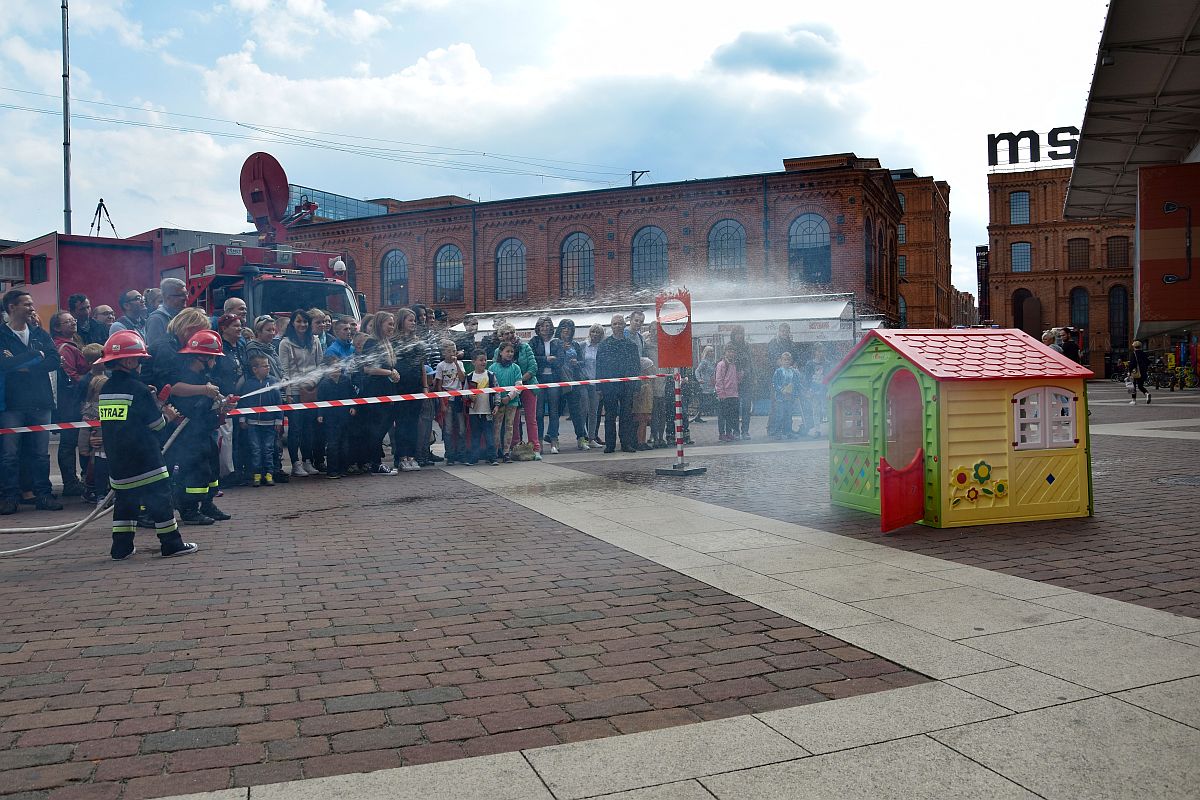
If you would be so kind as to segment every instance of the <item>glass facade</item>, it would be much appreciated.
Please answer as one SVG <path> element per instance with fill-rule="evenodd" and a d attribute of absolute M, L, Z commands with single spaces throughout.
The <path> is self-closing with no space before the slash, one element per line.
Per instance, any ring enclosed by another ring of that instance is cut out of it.
<path fill-rule="evenodd" d="M 389 212 L 383 205 L 298 185 L 289 184 L 289 207 L 294 208 L 306 199 L 319 205 L 315 214 L 316 219 L 333 221 L 385 215 Z"/>

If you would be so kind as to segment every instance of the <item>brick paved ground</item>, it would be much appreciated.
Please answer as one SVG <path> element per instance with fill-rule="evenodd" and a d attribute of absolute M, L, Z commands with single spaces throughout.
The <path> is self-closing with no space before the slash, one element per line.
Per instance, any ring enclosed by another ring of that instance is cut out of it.
<path fill-rule="evenodd" d="M 222 502 L 237 518 L 217 528 L 186 529 L 204 548 L 194 557 L 171 562 L 140 553 L 127 563 L 107 560 L 107 532 L 99 527 L 36 558 L 0 560 L 0 792 L 28 799 L 141 798 L 391 767 L 605 736 L 807 703 L 921 682 L 925 679 L 868 653 L 525 510 L 436 470 L 409 476 L 293 483 L 283 488 L 235 491 Z M 78 514 L 77 506 L 59 514 L 19 513 L 5 525 L 60 521 Z M 21 535 L 2 537 L 7 547 L 35 540 Z M 143 532 L 138 543 L 149 551 L 155 540 Z"/>
<path fill-rule="evenodd" d="M 696 464 L 709 464 L 710 472 L 702 479 L 654 478 L 653 468 L 670 463 L 656 459 L 627 462 L 599 460 L 568 464 L 571 468 L 623 480 L 725 506 L 941 558 L 1200 618 L 1200 441 L 1118 436 L 1095 436 L 1093 458 L 1096 515 L 1092 518 L 940 530 L 914 526 L 885 536 L 878 533 L 878 517 L 829 505 L 827 447 L 810 443 L 790 452 L 739 455 L 737 443 L 725 446 L 720 456 L 695 457 Z M 1092 424 L 1200 418 L 1198 392 L 1156 393 L 1153 405 L 1125 406 L 1126 396 L 1115 383 L 1090 384 L 1089 393 L 1094 401 Z M 755 432 L 766 423 L 755 417 Z"/>

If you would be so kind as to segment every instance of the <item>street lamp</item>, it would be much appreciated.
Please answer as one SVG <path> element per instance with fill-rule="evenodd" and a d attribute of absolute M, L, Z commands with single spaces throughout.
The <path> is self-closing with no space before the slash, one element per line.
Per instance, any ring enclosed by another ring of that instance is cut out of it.
<path fill-rule="evenodd" d="M 1163 206 L 1163 213 L 1172 214 L 1182 209 L 1185 213 L 1185 255 L 1187 267 L 1185 274 L 1181 277 L 1174 274 L 1167 274 L 1163 276 L 1163 282 L 1168 285 L 1183 281 L 1189 280 L 1191 276 L 1192 262 L 1192 212 L 1190 206 L 1184 205 L 1171 201 L 1166 201 Z"/>

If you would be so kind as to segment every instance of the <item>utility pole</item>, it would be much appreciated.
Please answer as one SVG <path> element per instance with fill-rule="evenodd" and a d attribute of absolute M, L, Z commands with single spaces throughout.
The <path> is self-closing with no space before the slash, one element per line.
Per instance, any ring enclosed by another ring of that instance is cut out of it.
<path fill-rule="evenodd" d="M 639 179 L 650 171 L 646 170 L 631 170 L 631 186 L 636 186 Z"/>
<path fill-rule="evenodd" d="M 62 47 L 63 69 L 62 75 L 63 89 L 63 154 L 64 176 L 64 234 L 72 234 L 71 186 L 71 157 L 70 152 L 69 61 L 68 16 L 68 0 L 62 0 L 61 8 L 62 14 Z"/>

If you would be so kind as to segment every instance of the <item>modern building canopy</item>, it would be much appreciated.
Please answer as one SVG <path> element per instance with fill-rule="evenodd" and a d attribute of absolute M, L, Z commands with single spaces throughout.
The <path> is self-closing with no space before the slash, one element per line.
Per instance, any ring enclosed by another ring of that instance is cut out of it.
<path fill-rule="evenodd" d="M 1178 163 L 1200 159 L 1200 0 L 1111 0 L 1100 44 L 1064 212 L 1066 218 L 1132 217 L 1136 214 L 1138 169 L 1143 166 Z"/>

